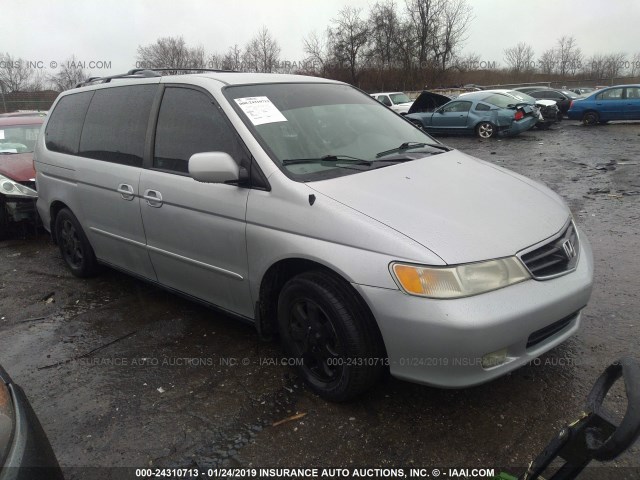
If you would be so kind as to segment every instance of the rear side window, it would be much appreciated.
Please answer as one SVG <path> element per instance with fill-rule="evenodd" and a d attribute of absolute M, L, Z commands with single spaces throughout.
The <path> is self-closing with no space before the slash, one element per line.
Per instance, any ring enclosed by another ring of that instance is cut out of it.
<path fill-rule="evenodd" d="M 136 85 L 102 89 L 96 91 L 88 110 L 80 143 L 79 155 L 90 158 L 132 166 L 142 166 L 146 132 L 154 96 L 157 90 L 157 85 Z"/>
<path fill-rule="evenodd" d="M 604 91 L 596 96 L 597 101 L 598 100 L 618 100 L 622 99 L 622 95 L 623 89 L 621 88 L 613 88 L 615 89 L 611 89 Z"/>
<path fill-rule="evenodd" d="M 236 161 L 241 162 L 243 153 L 234 132 L 228 124 L 222 114 L 207 95 L 199 91 L 187 88 L 169 87 L 164 92 L 156 130 L 153 168 L 184 173 L 188 173 L 188 160 L 194 153 L 211 152 L 225 152 L 231 155 Z"/>
<path fill-rule="evenodd" d="M 482 103 L 478 103 L 475 107 L 474 109 L 477 111 L 488 111 L 492 108 L 490 106 Z"/>
<path fill-rule="evenodd" d="M 45 133 L 45 141 L 47 149 L 51 151 L 75 155 L 78 151 L 83 123 L 90 102 L 94 92 L 84 92 L 80 93 L 67 95 L 61 98 L 54 109 L 48 122 Z"/>

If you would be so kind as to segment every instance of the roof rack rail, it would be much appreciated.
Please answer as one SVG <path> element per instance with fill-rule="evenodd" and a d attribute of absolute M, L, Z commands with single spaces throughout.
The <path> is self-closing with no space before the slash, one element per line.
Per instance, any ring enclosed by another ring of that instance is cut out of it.
<path fill-rule="evenodd" d="M 161 76 L 160 74 L 151 70 L 147 69 L 135 69 L 123 74 L 121 74 L 103 77 L 91 77 L 86 80 L 75 85 L 75 88 L 86 86 L 97 82 L 104 83 L 109 83 L 113 79 L 140 78 L 144 78 L 157 77 Z"/>
<path fill-rule="evenodd" d="M 163 75 L 159 72 L 222 72 L 227 73 L 236 71 L 230 70 L 213 69 L 201 68 L 140 68 L 132 69 L 125 73 L 121 74 L 103 77 L 91 77 L 86 80 L 75 85 L 75 88 L 83 87 L 97 82 L 104 83 L 108 83 L 113 79 L 144 78 L 158 77 Z"/>
<path fill-rule="evenodd" d="M 143 68 L 129 70 L 128 74 L 132 75 L 143 71 L 160 72 L 210 72 L 235 73 L 235 70 L 216 69 L 204 68 L 180 68 L 164 67 L 162 68 L 153 68 L 141 69 Z"/>

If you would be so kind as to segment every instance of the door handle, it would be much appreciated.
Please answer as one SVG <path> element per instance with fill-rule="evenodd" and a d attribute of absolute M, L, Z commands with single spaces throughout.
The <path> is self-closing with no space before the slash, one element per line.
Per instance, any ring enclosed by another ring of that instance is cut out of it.
<path fill-rule="evenodd" d="M 144 193 L 143 197 L 146 201 L 146 202 L 150 207 L 159 208 L 162 206 L 163 202 L 161 193 L 157 191 L 148 189 Z"/>
<path fill-rule="evenodd" d="M 127 184 L 119 184 L 116 190 L 121 196 L 124 200 L 130 201 L 134 199 L 135 197 L 134 190 L 132 186 Z"/>

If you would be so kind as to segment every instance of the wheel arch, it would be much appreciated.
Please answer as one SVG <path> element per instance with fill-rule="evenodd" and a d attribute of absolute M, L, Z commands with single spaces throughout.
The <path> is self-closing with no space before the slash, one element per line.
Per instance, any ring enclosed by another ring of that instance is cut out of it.
<path fill-rule="evenodd" d="M 54 200 L 51 204 L 49 208 L 50 216 L 50 220 L 49 225 L 50 229 L 50 233 L 54 243 L 57 244 L 57 240 L 55 230 L 55 224 L 56 218 L 58 214 L 62 209 L 66 208 L 71 211 L 67 204 L 59 200 Z"/>
<path fill-rule="evenodd" d="M 371 319 L 376 329 L 376 335 L 381 343 L 386 357 L 386 347 L 380 329 L 371 309 L 366 301 L 344 276 L 328 266 L 313 260 L 299 257 L 292 257 L 279 260 L 271 265 L 261 278 L 258 299 L 256 303 L 256 326 L 260 335 L 265 338 L 270 338 L 277 335 L 277 305 L 280 292 L 286 283 L 292 278 L 302 273 L 315 270 L 320 270 L 342 281 L 360 306 Z"/>

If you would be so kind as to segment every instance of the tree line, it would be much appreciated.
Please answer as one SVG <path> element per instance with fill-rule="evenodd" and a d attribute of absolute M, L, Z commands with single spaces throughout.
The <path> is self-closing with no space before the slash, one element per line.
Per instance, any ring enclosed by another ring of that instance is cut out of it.
<path fill-rule="evenodd" d="M 472 7 L 464 0 L 405 0 L 401 5 L 394 0 L 380 0 L 365 10 L 347 6 L 338 11 L 323 31 L 313 31 L 301 39 L 302 58 L 292 61 L 282 58 L 280 44 L 266 26 L 262 26 L 245 45 L 234 44 L 222 52 L 207 52 L 203 46 L 189 46 L 181 36 L 160 38 L 152 44 L 137 46 L 135 68 L 166 68 L 175 71 L 192 68 L 207 68 L 225 70 L 276 73 L 296 73 L 320 76 L 348 82 L 366 90 L 411 90 L 465 83 L 501 82 L 505 83 L 548 80 L 611 79 L 625 75 L 640 76 L 640 52 L 631 55 L 621 52 L 587 55 L 581 50 L 573 36 L 561 36 L 553 47 L 537 56 L 532 45 L 522 42 L 505 49 L 501 61 L 485 59 L 475 52 L 463 52 L 469 27 L 474 17 Z M 27 63 L 6 53 L 0 55 L 0 85 L 5 93 L 16 91 L 34 91 L 51 88 L 61 91 L 72 87 L 90 76 L 72 57 L 53 74 L 48 75 L 29 67 Z"/>

